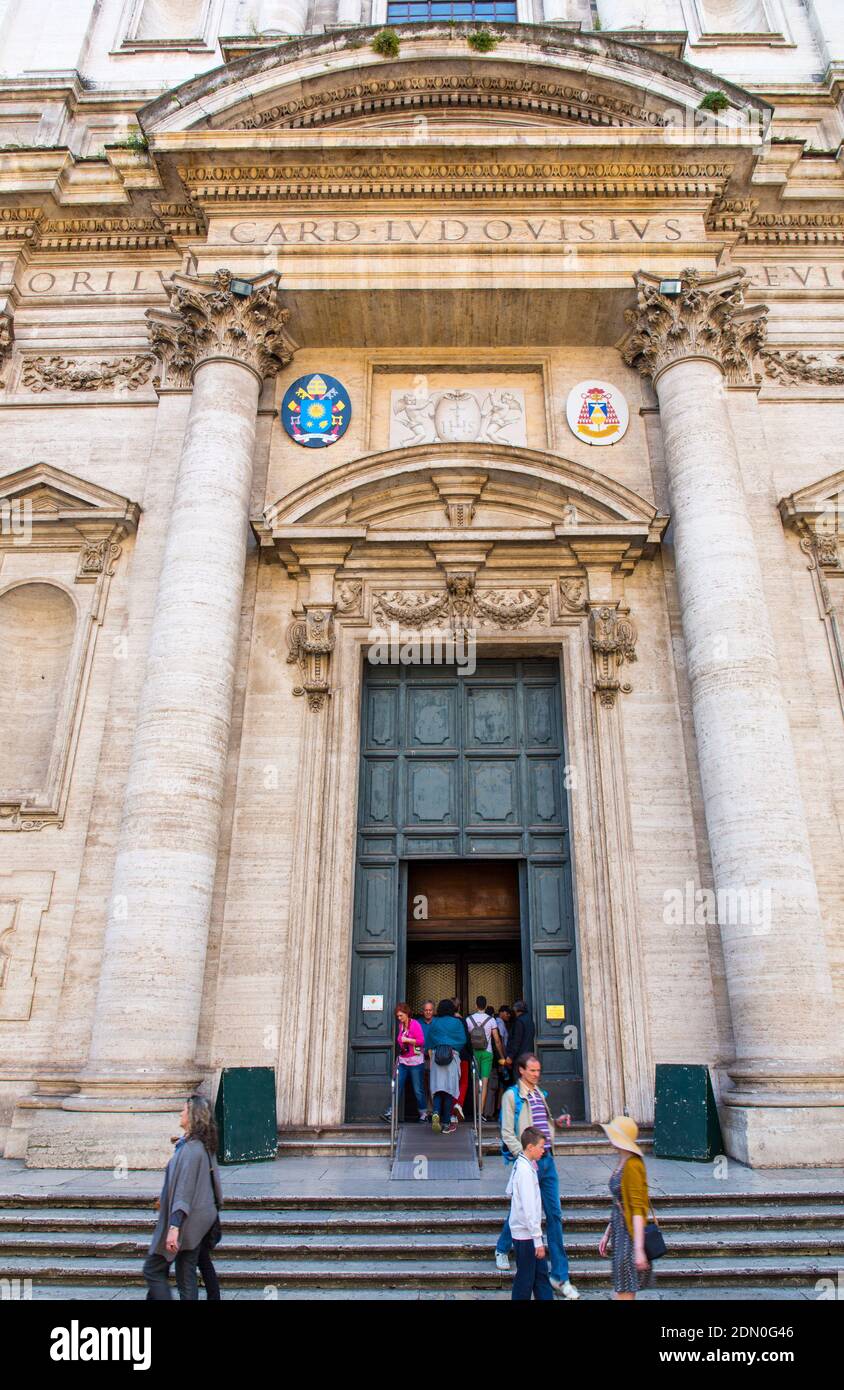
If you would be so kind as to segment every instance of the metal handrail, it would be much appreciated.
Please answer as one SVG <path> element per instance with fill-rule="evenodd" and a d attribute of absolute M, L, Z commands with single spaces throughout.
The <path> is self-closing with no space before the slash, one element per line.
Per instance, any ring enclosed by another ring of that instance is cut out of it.
<path fill-rule="evenodd" d="M 391 1082 L 390 1127 L 390 1158 L 391 1166 L 394 1161 L 396 1148 L 398 1123 L 397 1116 L 397 1076 L 399 1063 L 397 1059 L 394 1065 Z"/>
<path fill-rule="evenodd" d="M 475 1144 L 479 1169 L 483 1167 L 482 1138 L 481 1089 L 481 1081 L 479 1073 L 474 1057 L 471 1062 L 472 1071 L 474 1109 L 474 1130 Z"/>

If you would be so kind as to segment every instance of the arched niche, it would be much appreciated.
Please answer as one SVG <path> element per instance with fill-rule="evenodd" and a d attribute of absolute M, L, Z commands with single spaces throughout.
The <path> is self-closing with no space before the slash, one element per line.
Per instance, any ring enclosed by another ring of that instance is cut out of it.
<path fill-rule="evenodd" d="M 31 798 L 48 786 L 67 683 L 68 672 L 77 626 L 77 609 L 71 597 L 60 586 L 45 582 L 30 582 L 17 585 L 0 594 L 0 649 L 3 653 L 4 678 L 0 686 L 0 727 L 4 731 L 0 745 L 0 795 Z"/>

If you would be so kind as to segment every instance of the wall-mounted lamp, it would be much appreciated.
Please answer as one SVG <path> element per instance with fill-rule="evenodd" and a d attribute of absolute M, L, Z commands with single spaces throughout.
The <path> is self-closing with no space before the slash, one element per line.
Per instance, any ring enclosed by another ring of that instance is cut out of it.
<path fill-rule="evenodd" d="M 664 296 L 670 298 L 675 298 L 680 296 L 682 292 L 682 281 L 678 279 L 666 279 L 659 282 L 659 293 Z"/>
<path fill-rule="evenodd" d="M 230 289 L 231 293 L 239 297 L 247 298 L 253 293 L 253 286 L 252 282 L 244 279 L 233 278 L 230 282 Z"/>

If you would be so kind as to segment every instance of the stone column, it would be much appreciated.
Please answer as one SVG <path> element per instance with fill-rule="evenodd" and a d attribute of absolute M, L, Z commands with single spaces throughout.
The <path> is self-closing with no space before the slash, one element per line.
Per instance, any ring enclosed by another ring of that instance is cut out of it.
<path fill-rule="evenodd" d="M 683 272 L 679 296 L 663 295 L 657 278 L 643 273 L 637 277 L 637 307 L 627 313 L 631 329 L 623 348 L 625 358 L 653 381 L 659 402 L 671 504 L 680 603 L 707 826 L 717 893 L 736 1057 L 727 1069 L 734 1087 L 723 1096 L 722 1121 L 728 1152 L 751 1165 L 832 1164 L 844 1151 L 844 1069 L 834 1023 L 835 1003 L 796 763 L 754 535 L 748 513 L 725 387 L 753 381 L 751 362 L 764 337 L 764 309 L 743 306 L 742 272 L 704 276 L 693 270 Z"/>
<path fill-rule="evenodd" d="M 220 824 L 239 627 L 258 402 L 263 379 L 276 373 L 293 355 L 283 328 L 287 313 L 278 306 L 276 273 L 246 283 L 221 270 L 211 277 L 176 276 L 169 284 L 170 313 L 150 312 L 152 344 L 165 360 L 170 384 L 193 382 L 193 396 L 183 443 L 153 617 L 126 790 L 89 1057 L 79 1094 L 64 1102 L 79 1126 L 78 1143 L 69 1133 L 63 1161 L 111 1166 L 124 1154 L 131 1167 L 160 1165 L 183 1096 L 199 1079 L 194 1061 Z"/>

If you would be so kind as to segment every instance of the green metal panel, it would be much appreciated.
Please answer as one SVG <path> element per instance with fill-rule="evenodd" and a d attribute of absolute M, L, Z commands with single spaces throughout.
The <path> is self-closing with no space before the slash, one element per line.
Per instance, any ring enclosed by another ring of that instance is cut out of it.
<path fill-rule="evenodd" d="M 659 1157 L 707 1162 L 724 1151 L 719 1119 L 708 1067 L 701 1065 L 657 1064 L 655 1090 L 654 1154 Z"/>
<path fill-rule="evenodd" d="M 222 1164 L 273 1160 L 277 1155 L 278 1135 L 277 1131 L 275 1070 L 269 1067 L 231 1067 L 222 1070 L 216 1101 L 215 1114 L 219 1134 L 218 1157 Z"/>
<path fill-rule="evenodd" d="M 505 858 L 522 860 L 523 976 L 537 1026 L 537 1044 L 552 1102 L 566 1105 L 577 1119 L 584 1114 L 583 1058 L 564 766 L 559 666 L 553 661 L 480 661 L 473 676 L 462 676 L 452 667 L 365 667 L 361 728 L 361 758 L 346 1117 L 358 1120 L 378 1115 L 387 1102 L 393 1053 L 393 1012 L 404 961 L 401 865 L 410 859 Z"/>

